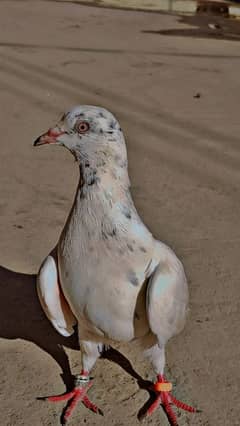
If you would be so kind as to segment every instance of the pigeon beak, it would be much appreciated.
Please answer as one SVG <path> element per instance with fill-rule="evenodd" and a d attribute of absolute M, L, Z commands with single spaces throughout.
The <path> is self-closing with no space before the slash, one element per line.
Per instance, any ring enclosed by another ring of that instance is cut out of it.
<path fill-rule="evenodd" d="M 49 128 L 48 132 L 47 132 L 43 134 L 36 139 L 33 144 L 34 146 L 38 146 L 46 144 L 54 144 L 58 142 L 57 139 L 60 136 L 66 133 L 65 131 L 61 131 L 54 129 Z"/>

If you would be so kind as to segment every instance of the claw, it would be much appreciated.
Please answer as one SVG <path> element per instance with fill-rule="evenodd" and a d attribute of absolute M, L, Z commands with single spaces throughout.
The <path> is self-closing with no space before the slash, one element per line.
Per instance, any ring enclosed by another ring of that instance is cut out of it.
<path fill-rule="evenodd" d="M 84 375 L 77 375 L 74 384 L 74 389 L 70 392 L 66 393 L 62 395 L 46 397 L 47 398 L 40 398 L 51 402 L 55 402 L 68 401 L 67 407 L 65 409 L 62 416 L 62 425 L 65 425 L 71 416 L 78 402 L 81 400 L 85 407 L 96 413 L 103 415 L 103 412 L 94 404 L 90 400 L 87 395 L 87 392 L 93 383 L 88 380 L 92 380 L 88 376 Z"/>
<path fill-rule="evenodd" d="M 82 396 L 82 392 L 78 389 L 76 389 L 74 393 L 75 393 L 74 397 L 70 400 L 69 404 L 66 409 L 63 416 L 62 424 L 65 425 L 72 414 L 74 409 L 79 401 L 82 400 L 83 394 Z"/>
<path fill-rule="evenodd" d="M 172 387 L 171 383 L 170 383 L 165 380 L 163 375 L 159 375 L 157 382 L 153 385 L 153 389 L 156 394 L 156 398 L 155 400 L 148 409 L 144 417 L 150 415 L 161 405 L 162 405 L 167 415 L 169 422 L 171 426 L 178 426 L 177 418 L 171 406 L 171 403 L 179 408 L 192 413 L 200 411 L 178 400 L 172 395 L 170 391 Z"/>
<path fill-rule="evenodd" d="M 103 416 L 103 413 L 101 409 L 100 409 L 94 404 L 90 401 L 87 395 L 85 395 L 82 401 L 86 408 L 90 409 L 92 411 L 97 414 L 99 414 Z"/>

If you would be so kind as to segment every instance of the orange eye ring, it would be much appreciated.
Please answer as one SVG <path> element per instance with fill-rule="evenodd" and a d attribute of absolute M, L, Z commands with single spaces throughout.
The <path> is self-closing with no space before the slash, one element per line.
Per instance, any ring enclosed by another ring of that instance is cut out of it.
<path fill-rule="evenodd" d="M 89 130 L 90 126 L 88 122 L 86 121 L 81 121 L 83 120 L 76 122 L 75 128 L 78 133 L 83 134 L 87 132 Z"/>

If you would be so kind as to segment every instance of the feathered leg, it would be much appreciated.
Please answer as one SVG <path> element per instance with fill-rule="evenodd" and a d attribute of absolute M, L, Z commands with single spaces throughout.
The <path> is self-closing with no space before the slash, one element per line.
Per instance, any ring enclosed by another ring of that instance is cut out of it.
<path fill-rule="evenodd" d="M 158 342 L 159 343 L 147 350 L 145 354 L 150 360 L 157 375 L 157 380 L 151 388 L 155 392 L 156 398 L 154 402 L 147 411 L 146 415 L 152 414 L 161 403 L 168 417 L 171 426 L 177 426 L 177 418 L 172 408 L 172 404 L 189 412 L 196 412 L 197 410 L 177 400 L 171 395 L 172 385 L 164 378 L 165 354 L 165 346 L 169 339 L 180 332 L 183 328 L 185 323 L 188 303 L 188 289 L 187 282 L 183 266 L 179 260 L 172 251 L 159 243 L 156 248 L 159 255 L 159 263 L 153 272 L 150 278 L 147 289 L 146 305 L 149 324 L 153 335 L 157 336 Z"/>
<path fill-rule="evenodd" d="M 156 396 L 154 402 L 150 406 L 144 416 L 150 416 L 161 404 L 165 411 L 171 426 L 178 426 L 177 417 L 171 406 L 174 405 L 184 410 L 192 413 L 199 411 L 194 408 L 176 399 L 171 393 L 172 388 L 172 384 L 166 380 L 163 374 L 165 362 L 165 351 L 164 346 L 156 345 L 146 351 L 145 352 L 145 356 L 150 359 L 155 371 L 157 372 L 157 381 L 153 385 L 151 389 L 155 392 Z"/>

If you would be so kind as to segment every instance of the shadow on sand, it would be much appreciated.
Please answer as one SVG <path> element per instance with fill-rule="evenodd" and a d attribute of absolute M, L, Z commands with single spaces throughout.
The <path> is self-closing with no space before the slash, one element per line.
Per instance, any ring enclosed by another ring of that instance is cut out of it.
<path fill-rule="evenodd" d="M 154 30 L 150 29 L 141 31 L 144 33 L 154 34 L 158 34 L 164 36 L 175 36 L 213 39 L 217 40 L 240 41 L 240 29 L 238 20 L 226 18 L 222 16 L 210 14 L 198 14 L 191 16 L 181 16 L 178 22 L 185 24 L 191 25 L 191 28 L 179 28 L 163 30 Z"/>
<path fill-rule="evenodd" d="M 75 334 L 69 338 L 65 338 L 57 333 L 48 320 L 42 310 L 39 302 L 36 290 L 36 276 L 11 271 L 3 267 L 0 267 L 0 337 L 8 339 L 13 339 L 20 338 L 34 343 L 47 353 L 51 355 L 61 368 L 62 372 L 62 378 L 68 390 L 72 383 L 72 379 L 71 372 L 67 355 L 62 345 L 74 349 L 79 349 L 77 335 Z"/>

